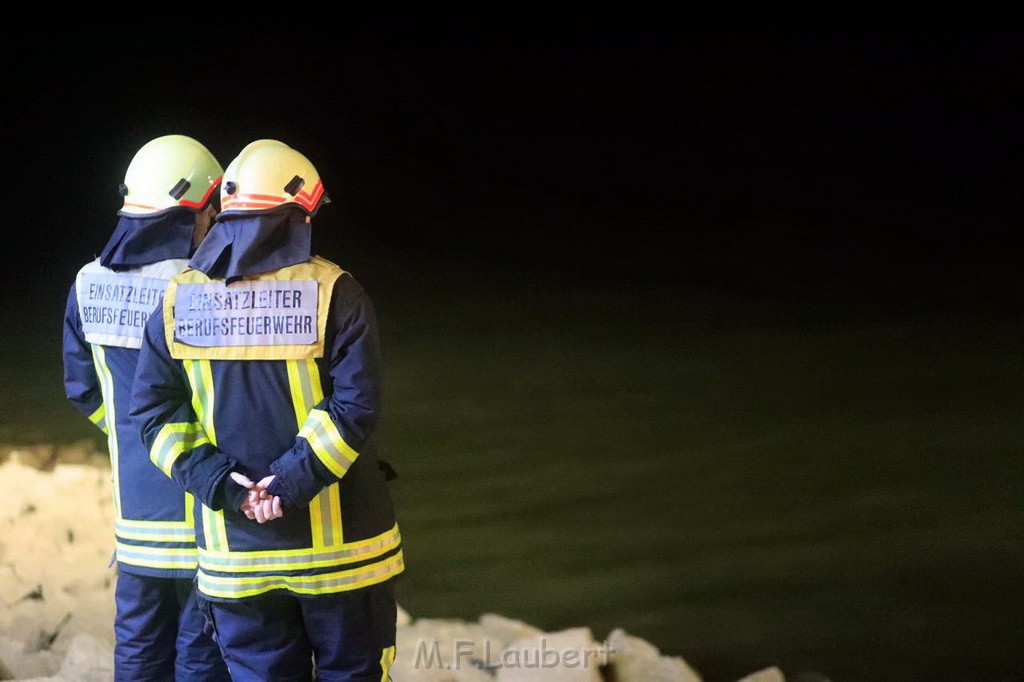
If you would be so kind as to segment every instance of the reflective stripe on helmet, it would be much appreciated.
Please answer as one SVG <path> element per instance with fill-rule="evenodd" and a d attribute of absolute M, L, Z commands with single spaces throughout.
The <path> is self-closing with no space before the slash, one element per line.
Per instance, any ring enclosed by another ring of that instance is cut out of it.
<path fill-rule="evenodd" d="M 228 166 L 224 174 L 224 181 L 221 187 L 221 205 L 223 214 L 269 212 L 285 206 L 294 205 L 313 216 L 319 206 L 328 201 L 323 183 L 316 169 L 307 157 L 279 141 L 264 139 L 255 141 L 246 146 Z"/>

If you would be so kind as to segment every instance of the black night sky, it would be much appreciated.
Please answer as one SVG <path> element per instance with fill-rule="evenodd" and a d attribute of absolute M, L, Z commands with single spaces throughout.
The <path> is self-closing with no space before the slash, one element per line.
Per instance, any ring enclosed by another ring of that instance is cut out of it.
<path fill-rule="evenodd" d="M 5 250 L 4 268 L 40 272 L 78 262 L 84 250 L 101 247 L 118 204 L 112 192 L 135 148 L 171 130 L 200 137 L 226 163 L 250 139 L 275 136 L 306 153 L 320 168 L 335 204 L 323 214 L 320 238 L 337 235 L 344 249 L 415 258 L 455 257 L 498 266 L 539 266 L 618 280 L 682 283 L 806 295 L 1006 298 L 1021 266 L 1021 92 L 1023 77 L 1018 25 L 1001 20 L 971 21 L 940 13 L 919 22 L 840 12 L 800 22 L 771 13 L 672 20 L 624 15 L 589 21 L 554 16 L 532 25 L 525 17 L 446 17 L 427 14 L 356 20 L 295 36 L 266 29 L 223 35 L 207 27 L 196 36 L 131 31 L 16 33 L 6 40 L 7 186 L 20 197 L 42 195 L 19 203 L 19 247 Z"/>
<path fill-rule="evenodd" d="M 720 528 L 753 528 L 777 511 L 782 541 L 801 523 L 785 504 L 804 504 L 849 553 L 822 558 L 821 581 L 838 572 L 846 587 L 817 583 L 816 594 L 790 572 L 758 579 L 753 559 L 721 593 L 703 589 L 684 549 L 619 576 L 636 590 L 637 610 L 679 607 L 662 621 L 637 615 L 635 628 L 675 653 L 690 653 L 709 681 L 737 679 L 763 659 L 863 680 L 864 666 L 899 679 L 1007 679 L 1020 672 L 1020 589 L 1020 420 L 1006 419 L 1021 402 L 1020 307 L 1024 300 L 1024 24 L 938 3 L 910 18 L 888 12 L 760 10 L 662 16 L 634 8 L 595 17 L 568 12 L 418 13 L 313 17 L 315 25 L 236 26 L 230 8 L 209 12 L 199 26 L 152 31 L 104 22 L 101 30 L 7 27 L 2 41 L 6 219 L 1 310 L 25 332 L 9 353 L 13 363 L 45 363 L 48 385 L 4 400 L 14 423 L 52 398 L 80 434 L 85 430 L 60 396 L 57 326 L 76 270 L 102 248 L 117 220 L 119 182 L 136 149 L 154 137 L 179 132 L 203 141 L 225 165 L 253 139 L 277 138 L 307 155 L 319 170 L 332 201 L 314 220 L 314 248 L 356 274 L 380 302 L 398 382 L 392 431 L 409 519 L 409 603 L 426 609 L 444 603 L 448 565 L 433 545 L 430 484 L 454 500 L 479 494 L 514 521 L 498 524 L 511 542 L 574 527 L 576 516 L 557 517 L 558 491 L 534 490 L 549 518 L 511 510 L 521 454 L 542 470 L 561 439 L 609 429 L 607 462 L 644 459 L 662 478 L 632 490 L 623 472 L 580 494 L 579 508 L 616 523 L 593 527 L 595 545 L 615 525 L 624 544 L 648 537 L 630 530 L 631 506 L 679 505 L 650 536 L 703 532 L 700 499 L 771 487 L 794 495 L 773 508 L 737 506 Z M 567 596 L 532 600 L 512 591 L 514 561 L 473 536 L 495 609 L 522 607 L 522 618 L 588 620 Z M 467 480 L 436 479 L 429 438 L 451 447 Z M 510 453 L 486 442 L 506 414 L 529 445 Z M 877 522 L 851 501 L 874 487 L 897 491 L 870 499 L 899 508 Z M 922 519 L 936 524 L 907 541 L 859 542 Z M 777 330 L 776 309 L 806 321 L 825 309 L 829 320 L 791 333 Z M 707 528 L 706 542 L 770 552 L 773 538 L 760 545 Z M 574 324 L 558 317 L 607 300 L 630 303 Z M 461 407 L 451 434 L 427 410 L 448 400 Z M 494 305 L 445 309 L 479 284 Z M 658 484 L 689 481 L 701 465 L 709 487 L 693 484 L 689 499 Z M 575 559 L 551 554 L 550 575 L 565 581 Z M 886 319 L 866 331 L 842 325 L 871 310 Z M 543 421 L 563 408 L 594 418 L 570 425 Z M 837 599 L 834 620 L 815 628 L 819 614 L 820 599 Z M 615 615 L 598 611 L 596 625 L 615 625 Z M 746 648 L 723 651 L 732 631 Z M 418 295 L 429 288 L 432 303 L 417 310 Z M 688 618 L 703 612 L 718 631 Z M 476 487 L 480 469 L 496 478 Z M 466 610 L 490 608 L 470 598 Z"/>

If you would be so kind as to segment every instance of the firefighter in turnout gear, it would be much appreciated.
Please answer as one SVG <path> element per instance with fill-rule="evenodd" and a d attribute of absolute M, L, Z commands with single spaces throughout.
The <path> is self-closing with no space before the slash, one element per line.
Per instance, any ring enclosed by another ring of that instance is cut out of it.
<path fill-rule="evenodd" d="M 147 322 L 131 404 L 132 418 L 141 431 L 153 463 L 197 500 L 198 595 L 235 681 L 311 679 L 336 680 L 386 680 L 395 655 L 396 616 L 394 581 L 404 569 L 401 539 L 383 465 L 376 456 L 373 435 L 380 411 L 381 359 L 375 310 L 366 291 L 349 272 L 311 252 L 312 220 L 328 199 L 318 172 L 306 156 L 279 141 L 263 139 L 248 144 L 228 166 L 221 190 L 222 213 L 186 269 L 168 283 L 161 310 Z"/>
<path fill-rule="evenodd" d="M 155 138 L 139 149 L 128 166 L 120 191 L 124 198 L 116 227 L 100 256 L 80 269 L 68 295 L 63 325 L 64 392 L 72 405 L 106 433 L 112 471 L 117 577 L 115 593 L 115 676 L 117 680 L 230 680 L 217 645 L 204 630 L 205 621 L 197 603 L 194 582 L 198 562 L 195 541 L 193 499 L 154 467 L 138 430 L 129 417 L 131 390 L 146 322 L 152 313 L 159 319 L 159 302 L 169 279 L 186 267 L 187 261 L 208 230 L 216 214 L 223 169 L 208 149 L 196 140 L 180 134 Z"/>

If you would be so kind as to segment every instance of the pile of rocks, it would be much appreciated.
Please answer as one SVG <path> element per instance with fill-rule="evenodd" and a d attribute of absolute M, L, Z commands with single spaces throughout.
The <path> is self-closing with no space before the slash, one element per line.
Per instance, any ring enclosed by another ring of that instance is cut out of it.
<path fill-rule="evenodd" d="M 113 680 L 113 610 L 116 568 L 111 565 L 113 516 L 110 467 L 55 461 L 54 451 L 43 448 L 27 453 L 7 451 L 0 467 L 0 480 L 4 481 L 5 504 L 0 507 L 0 680 L 107 682 Z M 495 614 L 484 614 L 475 621 L 413 617 L 399 608 L 395 662 L 390 673 L 394 682 L 698 682 L 702 677 L 681 658 L 663 655 L 656 646 L 617 628 L 599 642 L 586 626 L 548 633 L 526 623 Z M 743 682 L 785 682 L 778 668 L 768 668 L 743 678 Z"/>
<path fill-rule="evenodd" d="M 474 622 L 449 619 L 411 619 L 402 611 L 398 627 L 397 656 L 390 673 L 394 682 L 699 682 L 703 679 L 682 658 L 662 655 L 653 644 L 617 629 L 601 642 L 595 640 L 589 628 L 583 627 L 554 632 L 543 632 L 525 623 L 493 614 L 485 614 Z M 62 655 L 51 649 L 34 649 L 6 635 L 0 635 L 0 679 L 39 682 L 111 682 L 113 678 L 113 644 L 107 637 L 81 633 L 71 638 Z M 786 682 L 782 672 L 773 666 L 743 678 L 741 682 Z"/>
<path fill-rule="evenodd" d="M 396 682 L 701 682 L 701 676 L 680 657 L 663 655 L 656 646 L 621 629 L 615 629 L 603 641 L 596 640 L 590 628 L 580 627 L 553 632 L 546 632 L 526 623 L 495 614 L 484 614 L 475 622 L 452 619 L 412 619 L 400 610 L 397 641 L 397 656 L 390 675 Z M 780 669 L 771 667 L 743 678 L 743 682 L 785 682 Z"/>

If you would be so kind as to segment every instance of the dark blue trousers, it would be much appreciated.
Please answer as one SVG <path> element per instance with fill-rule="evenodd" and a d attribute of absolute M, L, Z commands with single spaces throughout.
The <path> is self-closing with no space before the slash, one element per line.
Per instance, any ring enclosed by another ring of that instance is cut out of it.
<path fill-rule="evenodd" d="M 121 682 L 229 682 L 231 678 L 216 643 L 204 630 L 205 620 L 198 604 L 193 580 L 142 576 L 119 570 L 115 589 L 115 681 Z"/>
<path fill-rule="evenodd" d="M 379 682 L 390 679 L 388 672 L 395 655 L 397 609 L 392 581 L 334 595 L 302 597 L 280 592 L 228 602 L 200 600 L 235 682 Z"/>

